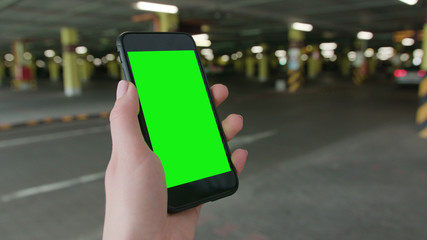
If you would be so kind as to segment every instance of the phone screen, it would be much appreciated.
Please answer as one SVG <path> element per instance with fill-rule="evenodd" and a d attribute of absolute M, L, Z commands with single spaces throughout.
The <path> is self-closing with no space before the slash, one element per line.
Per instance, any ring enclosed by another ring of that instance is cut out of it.
<path fill-rule="evenodd" d="M 162 162 L 165 173 L 167 187 L 169 188 L 213 176 L 231 171 L 220 133 L 217 125 L 201 71 L 194 50 L 178 50 L 176 51 L 129 51 L 128 56 L 140 100 L 141 106 L 153 151 L 157 154 Z"/>

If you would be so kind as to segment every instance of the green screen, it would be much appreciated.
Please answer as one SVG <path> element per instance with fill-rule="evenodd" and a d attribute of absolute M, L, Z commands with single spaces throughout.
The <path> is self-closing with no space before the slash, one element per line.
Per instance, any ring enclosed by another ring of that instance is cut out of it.
<path fill-rule="evenodd" d="M 154 152 L 159 156 L 164 168 L 168 188 L 231 171 L 214 115 L 194 50 L 181 50 L 179 51 L 139 51 L 127 52 L 130 62 L 148 132 Z"/>

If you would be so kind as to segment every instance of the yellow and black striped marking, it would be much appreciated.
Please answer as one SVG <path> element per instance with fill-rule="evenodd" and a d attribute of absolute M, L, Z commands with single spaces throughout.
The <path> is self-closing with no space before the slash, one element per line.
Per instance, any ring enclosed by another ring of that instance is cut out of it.
<path fill-rule="evenodd" d="M 111 112 L 100 112 L 102 113 L 88 114 L 67 115 L 56 118 L 49 117 L 41 119 L 34 119 L 19 123 L 0 123 L 0 131 L 4 131 L 20 127 L 28 127 L 48 124 L 52 123 L 67 122 L 78 121 L 82 121 L 90 119 L 104 118 L 108 118 L 110 113 Z"/>
<path fill-rule="evenodd" d="M 419 86 L 419 92 L 418 90 L 419 100 L 419 107 L 417 111 L 416 120 L 417 125 L 418 123 L 419 132 L 419 136 L 422 138 L 426 138 L 427 140 L 427 77 L 425 77 L 421 82 Z"/>
<path fill-rule="evenodd" d="M 288 73 L 289 78 L 288 79 L 288 88 L 290 93 L 294 93 L 295 92 L 301 87 L 302 81 L 302 76 L 301 71 L 297 71 L 289 70 Z"/>
<path fill-rule="evenodd" d="M 366 77 L 362 72 L 362 68 L 360 67 L 356 67 L 355 69 L 354 67 L 353 74 L 353 83 L 358 86 L 362 85 L 362 84 Z"/>

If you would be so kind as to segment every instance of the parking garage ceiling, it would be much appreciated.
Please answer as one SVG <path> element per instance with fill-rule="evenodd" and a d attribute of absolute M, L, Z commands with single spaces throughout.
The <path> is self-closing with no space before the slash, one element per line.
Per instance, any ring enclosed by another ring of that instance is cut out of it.
<path fill-rule="evenodd" d="M 230 53 L 237 50 L 243 50 L 251 46 L 264 42 L 275 47 L 287 47 L 287 32 L 290 24 L 295 21 L 313 24 L 314 30 L 306 35 L 306 43 L 318 43 L 326 41 L 334 41 L 342 45 L 351 46 L 355 39 L 357 32 L 362 30 L 374 32 L 374 38 L 368 43 L 373 47 L 385 45 L 393 45 L 392 38 L 392 32 L 400 30 L 419 30 L 423 27 L 425 15 L 425 1 L 420 1 L 415 5 L 411 6 L 397 0 L 238 0 L 166 0 L 164 1 L 151 1 L 179 6 L 180 30 L 191 33 L 200 33 L 200 27 L 204 25 L 209 26 L 209 34 L 214 51 L 221 53 Z M 132 22 L 132 16 L 145 13 L 134 8 L 135 1 L 127 0 L 2 0 L 0 4 L 0 54 L 10 52 L 10 45 L 15 40 L 23 40 L 27 42 L 28 50 L 40 55 L 44 49 L 51 48 L 60 50 L 60 28 L 65 26 L 78 28 L 81 44 L 87 46 L 92 53 L 99 54 L 115 51 L 115 39 L 118 34 L 124 31 L 152 31 L 152 24 L 148 22 Z"/>

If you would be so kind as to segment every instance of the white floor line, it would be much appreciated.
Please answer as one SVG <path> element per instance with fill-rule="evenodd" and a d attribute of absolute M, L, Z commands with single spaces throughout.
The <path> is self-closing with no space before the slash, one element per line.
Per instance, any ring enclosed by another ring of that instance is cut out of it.
<path fill-rule="evenodd" d="M 41 135 L 35 136 L 25 137 L 0 141 L 0 148 L 12 147 L 38 142 L 55 140 L 65 138 L 85 135 L 90 134 L 98 133 L 108 131 L 109 129 L 109 124 L 108 126 L 104 126 L 89 128 L 74 130 L 59 132 Z"/>
<path fill-rule="evenodd" d="M 95 173 L 86 175 L 75 178 L 53 183 L 42 185 L 21 190 L 1 196 L 1 202 L 5 203 L 7 202 L 32 196 L 45 193 L 63 189 L 78 185 L 87 183 L 104 178 L 106 172 Z M 36 142 L 53 140 L 63 138 L 107 131 L 108 127 L 102 126 L 104 127 L 99 127 L 62 132 L 37 136 L 31 137 L 0 141 L 0 148 L 21 145 Z M 229 142 L 229 146 L 233 148 L 249 144 L 274 135 L 279 132 L 276 130 L 263 131 L 264 132 L 237 137 Z"/>
<path fill-rule="evenodd" d="M 258 133 L 246 135 L 236 137 L 230 141 L 228 143 L 230 148 L 234 148 L 249 144 L 257 141 L 262 139 L 270 137 L 278 133 L 278 131 L 276 130 L 270 130 L 266 131 Z"/>
<path fill-rule="evenodd" d="M 47 184 L 42 185 L 21 190 L 8 194 L 1 196 L 1 202 L 6 203 L 15 200 L 25 198 L 36 195 L 54 191 L 63 189 L 78 185 L 87 183 L 101 179 L 103 179 L 105 175 L 105 171 L 96 173 L 85 175 L 79 177 L 58 182 Z"/>

